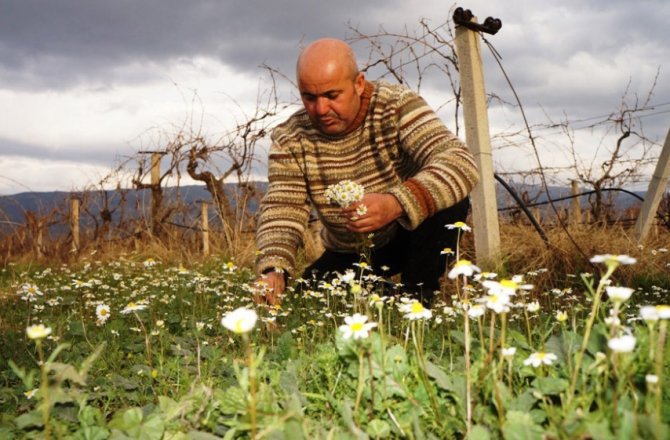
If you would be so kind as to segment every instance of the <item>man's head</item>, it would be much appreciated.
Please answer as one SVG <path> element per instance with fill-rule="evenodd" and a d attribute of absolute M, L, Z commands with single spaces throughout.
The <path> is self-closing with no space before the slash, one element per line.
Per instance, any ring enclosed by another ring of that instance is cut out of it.
<path fill-rule="evenodd" d="M 297 81 L 303 104 L 311 121 L 317 129 L 326 134 L 333 135 L 341 134 L 351 127 L 359 111 L 361 103 L 361 96 L 365 87 L 364 75 L 358 71 L 354 54 L 350 46 L 341 40 L 331 39 L 321 39 L 310 44 L 304 49 L 298 59 L 297 66 Z"/>

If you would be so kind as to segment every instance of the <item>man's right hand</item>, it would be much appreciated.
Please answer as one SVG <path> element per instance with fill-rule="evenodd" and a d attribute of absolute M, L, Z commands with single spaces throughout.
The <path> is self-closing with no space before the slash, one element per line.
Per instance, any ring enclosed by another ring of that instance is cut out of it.
<path fill-rule="evenodd" d="M 273 306 L 281 303 L 281 298 L 286 288 L 284 272 L 272 271 L 260 277 L 257 281 L 258 286 L 262 285 L 265 295 L 260 297 L 260 295 L 255 298 L 256 303 L 266 303 Z"/>

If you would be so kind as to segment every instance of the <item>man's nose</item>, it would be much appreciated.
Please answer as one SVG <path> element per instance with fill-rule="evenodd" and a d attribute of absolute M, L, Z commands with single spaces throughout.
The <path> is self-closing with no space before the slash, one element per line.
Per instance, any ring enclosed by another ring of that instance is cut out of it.
<path fill-rule="evenodd" d="M 323 97 L 319 97 L 318 99 L 317 97 L 316 108 L 316 113 L 320 116 L 327 115 L 330 110 L 328 99 L 327 99 Z"/>

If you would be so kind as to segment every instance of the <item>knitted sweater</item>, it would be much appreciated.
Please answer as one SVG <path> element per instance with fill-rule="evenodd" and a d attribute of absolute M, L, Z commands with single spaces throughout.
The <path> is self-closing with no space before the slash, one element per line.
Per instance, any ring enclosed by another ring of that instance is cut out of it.
<path fill-rule="evenodd" d="M 346 229 L 346 219 L 340 213 L 340 208 L 326 199 L 324 193 L 328 186 L 349 178 L 362 185 L 367 193 L 390 193 L 397 198 L 405 212 L 404 216 L 374 233 L 373 241 L 377 249 L 391 240 L 400 226 L 412 230 L 435 212 L 449 207 L 466 197 L 480 177 L 475 164 L 465 144 L 452 134 L 420 96 L 405 87 L 381 82 L 368 82 L 363 93 L 360 113 L 354 129 L 337 136 L 324 134 L 313 127 L 304 109 L 295 113 L 274 129 L 269 157 L 269 188 L 261 203 L 256 238 L 258 253 L 256 269 L 259 274 L 273 268 L 280 268 L 290 272 L 294 271 L 296 251 L 301 244 L 312 206 L 323 225 L 321 236 L 325 248 L 336 251 L 355 252 L 361 236 Z"/>

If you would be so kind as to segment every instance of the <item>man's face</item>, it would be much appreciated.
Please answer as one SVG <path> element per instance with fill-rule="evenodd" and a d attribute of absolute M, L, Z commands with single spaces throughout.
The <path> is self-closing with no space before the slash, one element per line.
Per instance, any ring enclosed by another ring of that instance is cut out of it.
<path fill-rule="evenodd" d="M 335 135 L 343 133 L 351 126 L 359 111 L 361 102 L 360 97 L 364 88 L 364 77 L 361 72 L 353 78 L 351 72 L 339 66 L 330 65 L 313 71 L 301 72 L 298 82 L 298 86 L 303 104 L 312 123 L 320 132 L 330 135 Z"/>

